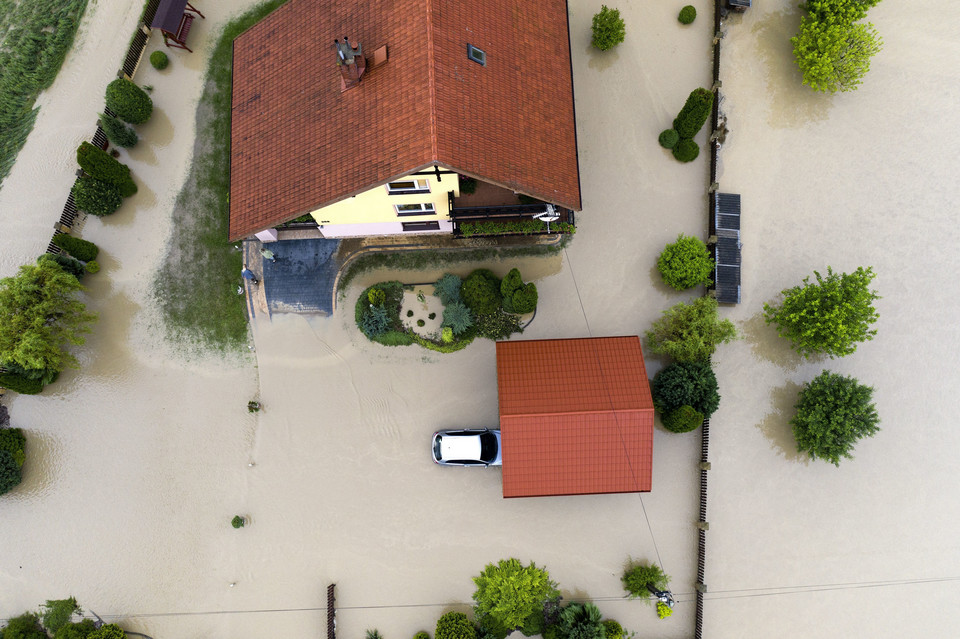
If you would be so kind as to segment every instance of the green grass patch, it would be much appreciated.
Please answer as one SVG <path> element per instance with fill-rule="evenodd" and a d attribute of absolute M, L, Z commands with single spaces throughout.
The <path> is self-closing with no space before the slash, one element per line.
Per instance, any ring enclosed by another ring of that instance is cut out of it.
<path fill-rule="evenodd" d="M 87 5 L 87 0 L 0 0 L 0 182 L 8 175 L 35 122 L 38 109 L 34 107 L 37 96 L 52 84 L 73 42 L 79 22 Z"/>
<path fill-rule="evenodd" d="M 156 278 L 154 288 L 168 328 L 176 339 L 214 350 L 237 351 L 247 342 L 248 329 L 244 297 L 236 294 L 243 257 L 228 240 L 229 208 L 230 117 L 232 85 L 232 45 L 235 38 L 286 1 L 270 0 L 252 9 L 225 26 L 212 53 L 204 91 L 198 109 L 197 136 L 194 160 L 184 187 L 178 197 L 174 213 L 174 226 L 178 231 L 171 239 L 165 266 Z"/>

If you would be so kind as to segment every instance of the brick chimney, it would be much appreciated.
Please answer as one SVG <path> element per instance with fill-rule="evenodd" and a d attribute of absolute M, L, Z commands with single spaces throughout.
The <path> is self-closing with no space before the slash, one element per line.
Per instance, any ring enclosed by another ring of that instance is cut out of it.
<path fill-rule="evenodd" d="M 361 43 L 350 43 L 345 35 L 342 44 L 339 40 L 335 40 L 336 59 L 341 78 L 341 91 L 345 91 L 358 85 L 366 69 L 366 61 L 363 56 Z"/>

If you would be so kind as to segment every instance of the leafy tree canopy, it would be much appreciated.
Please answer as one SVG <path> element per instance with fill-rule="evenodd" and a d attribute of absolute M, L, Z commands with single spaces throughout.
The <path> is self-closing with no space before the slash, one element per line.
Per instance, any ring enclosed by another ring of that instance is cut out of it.
<path fill-rule="evenodd" d="M 527 619 L 537 612 L 542 612 L 544 604 L 559 599 L 560 595 L 555 583 L 551 581 L 548 572 L 532 563 L 524 567 L 519 560 L 512 558 L 499 561 L 497 564 L 489 564 L 480 575 L 473 578 L 477 588 L 474 594 L 476 619 L 485 627 L 511 630 L 522 627 Z"/>
<path fill-rule="evenodd" d="M 674 243 L 667 244 L 657 260 L 657 267 L 667 285 L 677 290 L 685 290 L 701 284 L 709 285 L 711 281 L 710 277 L 714 270 L 714 261 L 703 241 L 696 237 L 690 236 L 685 236 L 681 233 Z"/>
<path fill-rule="evenodd" d="M 871 401 L 873 388 L 859 383 L 856 379 L 824 371 L 801 390 L 796 406 L 797 414 L 791 422 L 799 451 L 808 453 L 812 459 L 823 459 L 839 466 L 840 458 L 853 458 L 851 453 L 856 442 L 863 437 L 871 437 L 879 431 L 879 419 L 875 406 Z"/>
<path fill-rule="evenodd" d="M 849 91 L 857 88 L 868 71 L 871 57 L 881 50 L 882 41 L 872 24 L 856 22 L 865 16 L 868 9 L 880 0 L 812 0 L 801 5 L 808 13 L 802 17 L 798 34 L 791 39 L 797 63 L 803 75 L 803 83 L 818 91 L 824 92 Z"/>
<path fill-rule="evenodd" d="M 16 276 L 0 279 L 0 362 L 13 362 L 25 368 L 39 370 L 44 369 L 61 370 L 65 367 L 77 367 L 76 359 L 64 349 L 69 344 L 83 344 L 82 334 L 90 331 L 90 325 L 97 317 L 86 311 L 85 305 L 76 299 L 76 293 L 83 289 L 75 277 L 66 273 L 55 262 L 43 260 L 38 264 L 21 266 Z"/>
<path fill-rule="evenodd" d="M 652 353 L 670 356 L 679 362 L 705 361 L 715 352 L 717 345 L 729 342 L 739 337 L 736 328 L 730 320 L 720 319 L 717 300 L 710 297 L 700 297 L 689 303 L 679 303 L 663 312 L 662 318 L 656 321 L 646 335 Z"/>
<path fill-rule="evenodd" d="M 623 42 L 625 38 L 625 24 L 618 9 L 611 9 L 602 4 L 601 10 L 592 17 L 592 45 L 601 50 L 607 50 Z"/>
<path fill-rule="evenodd" d="M 805 358 L 821 352 L 835 358 L 854 353 L 858 343 L 870 340 L 876 335 L 876 330 L 869 327 L 879 318 L 873 303 L 880 297 L 868 287 L 875 276 L 871 268 L 860 267 L 852 274 L 835 274 L 829 266 L 826 277 L 815 271 L 816 283 L 810 283 L 809 277 L 803 280 L 803 284 L 782 291 L 783 301 L 778 305 L 764 304 L 764 315 L 766 322 L 777 324 L 779 335 L 791 340 L 794 349 Z"/>

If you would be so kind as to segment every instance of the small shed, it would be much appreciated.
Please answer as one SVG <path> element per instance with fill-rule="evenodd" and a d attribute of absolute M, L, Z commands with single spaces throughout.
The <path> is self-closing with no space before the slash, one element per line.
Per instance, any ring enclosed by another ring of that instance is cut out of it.
<path fill-rule="evenodd" d="M 512 341 L 496 342 L 498 388 L 503 466 L 503 497 L 522 497 L 612 493 L 645 492 L 651 491 L 654 409 L 640 342 L 638 336 Z"/>
<path fill-rule="evenodd" d="M 192 23 L 196 16 L 205 18 L 202 13 L 192 6 L 188 0 L 160 0 L 150 28 L 159 29 L 162 33 L 166 46 L 173 48 L 180 48 L 192 52 L 186 42 Z"/>

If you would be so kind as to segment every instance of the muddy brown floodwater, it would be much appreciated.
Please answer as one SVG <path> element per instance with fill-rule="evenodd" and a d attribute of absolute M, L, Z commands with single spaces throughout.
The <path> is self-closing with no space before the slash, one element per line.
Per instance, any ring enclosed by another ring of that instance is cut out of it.
<path fill-rule="evenodd" d="M 75 595 L 83 606 L 156 638 L 316 636 L 325 632 L 325 587 L 337 583 L 339 637 L 357 639 L 370 627 L 393 639 L 432 629 L 443 611 L 469 608 L 473 577 L 488 562 L 510 556 L 547 566 L 567 599 L 588 598 L 639 636 L 690 637 L 693 626 L 699 438 L 656 431 L 653 490 L 650 494 L 502 500 L 499 469 L 443 469 L 430 463 L 428 442 L 435 429 L 498 423 L 494 345 L 482 339 L 461 352 L 443 356 L 414 346 L 387 349 L 363 339 L 353 324 L 353 301 L 364 285 L 386 278 L 429 283 L 440 273 L 374 271 L 356 279 L 331 318 L 280 315 L 252 327 L 252 352 L 214 358 L 165 341 L 149 286 L 171 233 L 170 214 L 190 160 L 196 103 L 214 34 L 229 16 L 254 3 L 246 0 L 224 7 L 211 4 L 190 31 L 195 53 L 173 52 L 170 72 L 144 67 L 136 80 L 153 85 L 157 111 L 129 160 L 141 190 L 115 217 L 87 220 L 82 235 L 102 246 L 104 270 L 90 280 L 89 303 L 102 317 L 78 356 L 84 368 L 67 374 L 44 395 L 10 400 L 13 421 L 27 431 L 29 451 L 24 484 L 0 501 L 0 617 L 12 616 L 49 598 Z M 800 86 L 787 39 L 800 21 L 794 8 L 762 2 L 725 26 L 722 105 L 732 131 L 722 152 L 721 190 L 742 193 L 744 205 L 743 304 L 723 310 L 747 335 L 715 357 L 724 402 L 713 420 L 705 637 L 950 636 L 958 621 L 958 581 L 932 581 L 953 577 L 960 555 L 951 527 L 960 519 L 960 503 L 951 492 L 959 436 L 948 410 L 960 390 L 956 286 L 950 276 L 960 260 L 949 241 L 960 125 L 960 34 L 945 0 L 907 10 L 882 3 L 869 14 L 886 41 L 860 91 L 821 97 Z M 577 238 L 564 253 L 542 261 L 519 260 L 524 278 L 537 280 L 541 305 L 525 339 L 641 334 L 666 307 L 689 297 L 663 287 L 654 268 L 657 253 L 680 233 L 705 235 L 707 155 L 682 166 L 655 142 L 693 88 L 710 84 L 711 3 L 700 0 L 695 24 L 681 28 L 668 2 L 620 6 L 628 29 L 625 43 L 604 55 L 589 46 L 589 24 L 600 3 L 570 5 L 583 203 Z M 37 128 L 0 193 L 1 275 L 42 252 L 71 181 L 73 148 L 90 133 L 114 66 L 96 66 L 120 57 L 140 10 L 137 1 L 92 4 L 60 79 L 43 97 Z M 764 302 L 828 263 L 841 271 L 872 264 L 882 298 L 878 337 L 841 361 L 801 362 L 759 317 Z M 797 390 L 825 366 L 874 385 L 883 430 L 838 469 L 796 454 L 787 424 Z M 649 605 L 624 599 L 618 578 L 629 558 L 662 562 L 678 600 L 675 616 L 660 622 Z M 242 531 L 228 525 L 235 513 L 251 520 Z M 265 407 L 255 416 L 245 410 L 254 397 Z M 648 357 L 650 376 L 664 364 Z"/>

